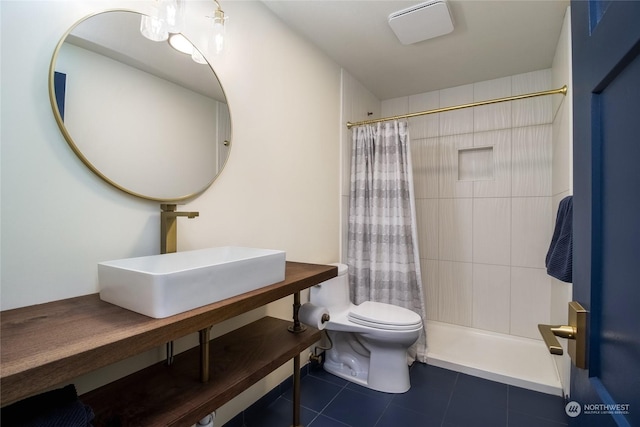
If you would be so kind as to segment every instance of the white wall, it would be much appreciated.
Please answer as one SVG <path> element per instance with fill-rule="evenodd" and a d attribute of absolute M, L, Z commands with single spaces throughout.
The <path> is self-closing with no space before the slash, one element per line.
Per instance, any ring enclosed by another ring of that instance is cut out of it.
<path fill-rule="evenodd" d="M 342 71 L 342 105 L 340 131 L 341 131 L 341 163 L 342 167 L 340 177 L 341 183 L 340 187 L 341 203 L 341 248 L 340 261 L 346 264 L 347 260 L 347 249 L 348 229 L 347 231 L 350 187 L 350 179 L 352 140 L 352 132 L 346 126 L 347 122 L 356 122 L 374 118 L 380 118 L 381 102 L 367 89 L 344 69 Z"/>
<path fill-rule="evenodd" d="M 339 153 L 340 67 L 282 25 L 259 1 L 228 2 L 223 6 L 229 18 L 229 50 L 221 58 L 209 58 L 224 87 L 232 114 L 233 146 L 226 168 L 211 188 L 182 208 L 201 212 L 197 219 L 179 221 L 179 251 L 228 244 L 284 249 L 289 260 L 322 263 L 336 262 L 339 255 Z M 151 2 L 107 0 L 103 1 L 2 1 L 1 6 L 2 31 L 1 202 L 1 305 L 3 310 L 97 292 L 96 262 L 105 260 L 159 253 L 159 204 L 135 198 L 112 188 L 89 171 L 68 147 L 55 123 L 48 99 L 48 66 L 57 41 L 72 24 L 88 14 L 114 8 L 127 8 L 144 12 Z M 186 35 L 201 49 L 212 6 L 211 1 L 188 1 Z M 265 379 L 228 405 L 220 413 L 221 424 L 291 373 L 288 367 Z M 88 388 L 155 360 L 163 351 L 159 350 L 81 378 L 82 387 Z M 266 313 L 289 319 L 290 301 L 279 302 L 246 317 L 242 321 Z M 215 334 L 231 326 L 216 327 Z"/>

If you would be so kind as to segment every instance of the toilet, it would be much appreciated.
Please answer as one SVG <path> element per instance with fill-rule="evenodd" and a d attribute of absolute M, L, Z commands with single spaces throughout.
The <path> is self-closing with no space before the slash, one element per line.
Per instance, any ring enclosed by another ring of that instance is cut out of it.
<path fill-rule="evenodd" d="M 314 286 L 310 289 L 310 302 L 315 305 L 324 307 L 329 311 L 330 321 L 326 323 L 325 330 L 332 342 L 331 348 L 325 352 L 324 370 L 352 382 L 374 390 L 390 393 L 404 393 L 410 389 L 409 371 L 407 360 L 407 350 L 418 338 L 422 329 L 422 320 L 418 314 L 410 310 L 389 304 L 367 301 L 359 305 L 352 304 L 349 297 L 348 267 L 344 264 L 331 264 L 338 267 L 338 276 Z"/>

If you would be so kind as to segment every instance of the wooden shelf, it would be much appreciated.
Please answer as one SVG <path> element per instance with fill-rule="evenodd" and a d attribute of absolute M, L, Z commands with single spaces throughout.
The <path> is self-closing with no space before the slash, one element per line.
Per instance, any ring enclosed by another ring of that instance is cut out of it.
<path fill-rule="evenodd" d="M 310 328 L 299 334 L 293 334 L 286 329 L 292 322 L 266 317 L 209 342 L 211 359 L 210 365 L 211 377 L 209 383 L 204 384 L 199 381 L 199 349 L 195 348 L 176 356 L 172 366 L 167 366 L 162 362 L 81 396 L 81 401 L 91 407 L 96 415 L 93 425 L 97 427 L 113 425 L 138 427 L 168 426 L 177 427 L 193 425 L 200 419 L 215 410 L 320 339 L 320 331 Z"/>
<path fill-rule="evenodd" d="M 216 324 L 327 280 L 337 275 L 337 268 L 333 266 L 287 262 L 284 281 L 164 319 L 154 319 L 119 307 L 100 300 L 98 294 L 84 296 L 1 312 L 0 345 L 0 405 L 4 406 L 89 372 L 135 355 L 209 326 Z"/>

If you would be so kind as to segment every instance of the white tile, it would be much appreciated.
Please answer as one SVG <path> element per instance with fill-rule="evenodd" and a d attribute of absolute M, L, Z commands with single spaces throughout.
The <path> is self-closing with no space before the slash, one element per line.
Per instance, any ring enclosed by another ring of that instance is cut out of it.
<path fill-rule="evenodd" d="M 421 259 L 421 267 L 423 287 L 423 293 L 425 301 L 427 319 L 432 320 L 439 320 L 438 298 L 439 280 L 439 261 L 431 260 Z"/>
<path fill-rule="evenodd" d="M 551 69 L 552 73 L 552 85 L 554 89 L 559 88 L 565 85 L 570 86 L 572 78 L 572 54 L 571 25 L 570 23 L 571 17 L 569 12 L 565 14 L 564 21 L 555 51 Z M 559 104 L 566 98 L 572 98 L 570 87 L 568 96 L 556 95 L 552 96 L 553 100 L 553 108 L 555 112 Z"/>
<path fill-rule="evenodd" d="M 405 96 L 386 100 L 382 101 L 381 106 L 381 113 L 383 117 L 386 117 L 398 115 L 403 115 L 409 113 L 409 104 L 408 97 Z"/>
<path fill-rule="evenodd" d="M 474 147 L 493 147 L 494 168 L 492 180 L 478 181 L 474 183 L 474 189 L 473 193 L 474 197 L 509 197 L 511 193 L 511 129 L 503 130 L 474 133 Z"/>
<path fill-rule="evenodd" d="M 439 320 L 445 322 L 457 324 L 463 326 L 471 326 L 472 322 L 472 264 L 455 262 L 439 261 L 439 309 Z"/>
<path fill-rule="evenodd" d="M 473 319 L 472 326 L 476 328 L 488 330 L 500 333 L 509 333 L 510 313 L 510 267 L 473 263 Z"/>
<path fill-rule="evenodd" d="M 551 69 L 543 69 L 540 70 L 524 73 L 512 76 L 512 91 L 513 95 L 519 95 L 534 92 L 549 90 L 552 82 L 552 74 Z"/>
<path fill-rule="evenodd" d="M 473 202 L 473 263 L 479 263 L 501 265 L 506 266 L 510 265 L 511 227 L 511 199 L 507 198 L 476 198 Z"/>
<path fill-rule="evenodd" d="M 512 193 L 513 197 L 534 196 L 552 196 L 551 186 L 552 162 L 552 125 L 540 125 L 513 129 L 512 134 Z"/>
<path fill-rule="evenodd" d="M 439 251 L 438 239 L 439 239 L 438 231 L 439 217 L 439 199 L 418 199 L 416 202 L 419 246 L 421 258 L 432 259 L 438 259 Z"/>
<path fill-rule="evenodd" d="M 512 102 L 512 126 L 517 127 L 551 123 L 553 114 L 553 99 L 549 96 L 541 96 Z M 552 89 L 552 75 L 550 69 L 538 71 L 512 76 L 512 89 L 513 95 L 518 95 L 549 90 Z"/>
<path fill-rule="evenodd" d="M 439 208 L 439 259 L 442 260 L 468 262 L 472 262 L 472 233 L 473 211 L 473 199 L 440 199 Z"/>
<path fill-rule="evenodd" d="M 550 307 L 550 324 L 564 325 L 568 324 L 568 305 L 572 298 L 572 291 L 573 285 L 570 283 L 566 283 L 552 277 L 550 279 L 551 284 Z"/>
<path fill-rule="evenodd" d="M 444 113 L 440 113 L 440 136 L 469 133 L 473 132 L 473 107 Z M 473 84 L 440 90 L 440 107 L 445 107 L 469 103 L 473 102 Z"/>
<path fill-rule="evenodd" d="M 572 125 L 569 113 L 566 107 L 569 103 L 562 103 L 553 123 L 553 128 L 552 145 L 553 149 L 552 160 L 552 194 L 557 194 L 569 190 L 570 188 L 572 165 L 571 141 Z"/>
<path fill-rule="evenodd" d="M 430 114 L 409 119 L 410 126 L 411 138 L 430 138 L 439 136 L 439 114 Z M 414 113 L 424 111 L 433 110 L 439 108 L 439 91 L 434 91 L 410 96 L 408 97 L 409 109 L 409 113 Z"/>
<path fill-rule="evenodd" d="M 514 266 L 540 268 L 545 268 L 545 258 L 550 244 L 553 228 L 552 197 L 535 197 L 533 198 L 512 198 L 512 248 L 511 263 Z"/>
<path fill-rule="evenodd" d="M 550 278 L 544 269 L 539 269 L 511 267 L 511 301 L 510 334 L 536 339 L 541 339 L 537 326 L 539 324 L 550 324 Z"/>
<path fill-rule="evenodd" d="M 552 233 L 555 226 L 559 204 L 561 200 L 570 195 L 568 191 L 555 195 L 552 198 L 551 217 L 552 224 L 551 222 L 552 231 Z"/>
<path fill-rule="evenodd" d="M 474 131 L 476 132 L 510 128 L 512 123 L 512 108 L 510 102 L 505 102 L 484 106 L 474 107 Z M 498 79 L 480 82 L 474 84 L 474 102 L 483 101 L 511 96 L 511 77 L 506 77 Z"/>
<path fill-rule="evenodd" d="M 414 188 L 416 199 L 427 198 L 438 198 L 439 192 L 439 138 L 428 138 L 426 139 L 411 139 L 411 145 L 412 165 Z"/>
<path fill-rule="evenodd" d="M 458 149 L 473 148 L 473 134 L 448 136 L 439 138 L 440 175 L 439 188 L 439 195 L 441 198 L 462 197 L 473 197 L 473 182 L 469 181 L 460 181 L 458 178 L 458 162 L 459 158 Z"/>

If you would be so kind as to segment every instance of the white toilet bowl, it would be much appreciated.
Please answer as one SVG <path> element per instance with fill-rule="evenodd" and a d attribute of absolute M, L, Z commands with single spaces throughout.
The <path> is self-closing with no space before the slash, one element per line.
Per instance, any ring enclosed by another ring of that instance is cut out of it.
<path fill-rule="evenodd" d="M 410 389 L 409 371 L 407 361 L 407 350 L 418 338 L 422 329 L 422 321 L 419 315 L 408 309 L 388 304 L 367 301 L 359 305 L 352 304 L 349 299 L 347 265 L 338 264 L 338 276 L 311 288 L 310 303 L 328 308 L 330 320 L 325 327 L 333 345 L 326 353 L 324 365 L 326 371 L 350 381 L 375 390 L 391 393 L 403 393 Z"/>

